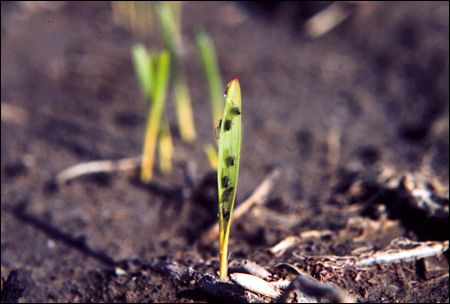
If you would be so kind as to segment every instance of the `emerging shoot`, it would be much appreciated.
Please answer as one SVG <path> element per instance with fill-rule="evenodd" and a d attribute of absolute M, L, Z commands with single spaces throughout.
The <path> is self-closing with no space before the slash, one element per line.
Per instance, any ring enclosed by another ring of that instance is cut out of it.
<path fill-rule="evenodd" d="M 205 144 L 204 150 L 206 154 L 211 167 L 215 170 L 217 170 L 218 158 L 216 147 L 211 144 L 207 144 L 206 146 Z"/>
<path fill-rule="evenodd" d="M 223 281 L 227 279 L 228 264 L 228 242 L 231 224 L 231 216 L 235 200 L 239 168 L 241 137 L 241 97 L 240 86 L 237 78 L 233 77 L 227 87 L 225 106 L 222 118 L 222 123 L 220 129 L 220 135 L 218 147 L 219 151 L 218 155 L 218 169 L 217 173 L 218 187 L 219 232 L 220 272 L 220 279 Z M 230 123 L 225 122 L 230 121 Z"/>
<path fill-rule="evenodd" d="M 221 119 L 223 112 L 224 102 L 222 90 L 223 90 L 222 81 L 219 71 L 214 45 L 212 41 L 208 36 L 204 30 L 198 30 L 196 34 L 196 41 L 197 51 L 199 55 L 207 81 L 209 89 L 213 123 L 216 127 L 215 137 L 216 141 L 218 140 L 221 126 Z M 214 170 L 217 170 L 217 151 L 212 145 L 208 145 L 205 149 L 211 166 Z M 216 161 L 212 161 L 213 157 L 215 157 Z"/>
<path fill-rule="evenodd" d="M 160 116 L 159 125 L 151 124 L 147 120 L 147 126 L 142 159 L 141 172 L 141 180 L 144 182 L 149 182 L 153 174 L 154 153 L 158 131 L 160 129 L 159 138 L 159 162 L 161 171 L 165 174 L 171 171 L 172 167 L 171 161 L 174 150 L 168 122 L 164 117 L 164 102 L 165 96 L 161 102 L 161 97 L 166 95 L 169 69 L 169 66 L 165 67 L 159 64 L 165 65 L 164 61 L 168 55 L 151 54 L 147 50 L 141 43 L 133 47 L 132 52 L 133 62 L 139 83 L 144 95 L 152 105 L 147 119 L 149 120 L 151 114 Z M 156 103 L 163 102 L 162 109 L 157 109 L 162 106 Z M 155 108 L 160 114 L 156 113 L 154 114 Z M 150 130 L 149 127 L 156 128 L 155 130 Z M 155 133 L 156 137 L 149 135 Z"/>
<path fill-rule="evenodd" d="M 154 81 L 152 85 L 152 98 L 153 102 L 147 120 L 141 166 L 141 180 L 146 183 L 152 179 L 153 175 L 153 167 L 156 144 L 161 124 L 164 109 L 169 77 L 170 65 L 170 54 L 166 51 L 162 51 L 159 56 L 155 70 L 155 74 Z M 166 143 L 171 145 L 171 140 Z"/>
<path fill-rule="evenodd" d="M 170 52 L 173 62 L 172 66 L 174 86 L 175 104 L 176 106 L 177 118 L 180 135 L 183 141 L 188 142 L 192 142 L 195 140 L 196 136 L 193 113 L 191 105 L 191 101 L 188 86 L 183 71 L 181 56 L 182 43 L 181 30 L 181 2 L 161 2 L 156 6 L 156 10 L 159 21 L 162 36 L 165 46 Z"/>
<path fill-rule="evenodd" d="M 213 124 L 217 123 L 222 116 L 223 112 L 223 87 L 215 52 L 214 44 L 208 36 L 203 30 L 199 30 L 196 35 L 196 42 L 197 50 L 199 54 L 206 77 L 208 84 L 210 96 L 211 105 L 213 114 Z"/>
<path fill-rule="evenodd" d="M 172 159 L 174 151 L 173 143 L 168 122 L 165 119 L 162 124 L 159 139 L 159 160 L 161 172 L 164 174 L 168 174 L 172 169 Z"/>
<path fill-rule="evenodd" d="M 111 1 L 112 10 L 114 23 L 131 29 L 134 35 L 141 36 L 145 36 L 145 34 L 152 31 L 153 25 L 153 9 L 151 1 Z"/>

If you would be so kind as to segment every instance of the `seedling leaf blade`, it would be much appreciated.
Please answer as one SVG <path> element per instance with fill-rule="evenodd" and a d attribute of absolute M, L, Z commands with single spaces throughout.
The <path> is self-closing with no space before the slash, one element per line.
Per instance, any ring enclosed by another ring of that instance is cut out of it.
<path fill-rule="evenodd" d="M 221 117 L 223 112 L 223 91 L 222 80 L 219 71 L 214 45 L 212 41 L 208 36 L 204 30 L 199 30 L 196 35 L 196 44 L 197 48 L 208 83 L 208 84 L 213 115 L 213 124 L 217 123 Z"/>
<path fill-rule="evenodd" d="M 219 221 L 220 276 L 221 280 L 226 280 L 227 276 L 227 249 L 233 208 L 236 195 L 240 158 L 240 151 L 242 131 L 241 122 L 241 92 L 239 82 L 237 78 L 233 76 L 227 87 L 225 104 L 220 131 L 217 175 L 218 181 L 218 199 Z"/>
<path fill-rule="evenodd" d="M 169 49 L 173 61 L 172 68 L 174 85 L 173 86 L 179 133 L 183 141 L 190 143 L 194 141 L 196 137 L 195 125 L 188 85 L 183 72 L 182 61 L 181 56 L 182 52 L 181 21 L 181 8 L 182 2 L 166 2 L 162 1 L 156 6 L 156 10 L 159 22 L 162 38 L 167 49 Z"/>
<path fill-rule="evenodd" d="M 132 52 L 132 56 L 134 68 L 140 85 L 141 90 L 146 98 L 152 98 L 152 85 L 154 80 L 152 56 L 148 52 L 146 48 L 142 44 L 138 44 L 133 47 Z"/>
<path fill-rule="evenodd" d="M 152 179 L 153 175 L 153 167 L 156 144 L 164 108 L 167 91 L 170 69 L 170 56 L 168 51 L 162 51 L 157 61 L 155 80 L 153 90 L 153 103 L 148 116 L 141 165 L 141 180 L 146 183 Z"/>
<path fill-rule="evenodd" d="M 171 172 L 172 168 L 172 160 L 174 149 L 169 125 L 167 121 L 168 120 L 164 120 L 162 124 L 161 129 L 159 140 L 159 153 L 160 169 L 163 174 L 167 174 Z"/>

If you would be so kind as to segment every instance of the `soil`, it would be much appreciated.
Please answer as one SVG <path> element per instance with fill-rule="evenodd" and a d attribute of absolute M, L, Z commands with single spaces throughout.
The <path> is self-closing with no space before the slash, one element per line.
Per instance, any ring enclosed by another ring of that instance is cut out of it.
<path fill-rule="evenodd" d="M 294 263 L 316 278 L 346 289 L 361 302 L 448 302 L 448 255 L 378 266 L 367 273 L 368 280 L 357 281 L 350 271 L 338 276 L 321 277 L 320 271 L 300 262 L 299 256 L 345 256 L 364 246 L 380 250 L 399 237 L 417 241 L 448 241 L 448 193 L 439 199 L 447 216 L 428 215 L 408 204 L 413 198 L 383 184 L 377 175 L 380 169 L 390 167 L 398 176 L 421 171 L 448 188 L 449 3 L 368 3 L 349 8 L 354 13 L 334 30 L 314 40 L 305 35 L 305 21 L 330 3 L 218 3 L 188 2 L 183 5 L 184 64 L 192 98 L 197 134 L 195 144 L 183 144 L 178 135 L 173 102 L 170 95 L 167 113 L 174 139 L 176 157 L 173 172 L 165 176 L 159 172 L 151 185 L 142 185 L 134 175 L 115 174 L 87 176 L 58 187 L 52 182 L 55 174 L 72 165 L 86 161 L 132 157 L 140 154 L 148 105 L 143 101 L 131 65 L 130 48 L 138 40 L 155 50 L 163 45 L 155 27 L 142 38 L 113 23 L 110 4 L 73 2 L 46 6 L 1 2 L 1 255 L 2 301 L 39 302 L 183 302 L 218 300 L 193 283 L 178 280 L 155 267 L 146 267 L 146 261 L 165 261 L 217 276 L 218 244 L 200 245 L 200 237 L 216 220 L 215 178 L 202 147 L 214 141 L 214 130 L 204 76 L 193 44 L 195 27 L 203 26 L 215 43 L 224 81 L 237 74 L 242 87 L 244 132 L 237 201 L 237 205 L 250 195 L 274 167 L 282 171 L 265 205 L 257 206 L 233 223 L 229 247 L 230 261 L 243 258 L 254 262 L 277 274 L 278 263 Z M 276 257 L 267 250 L 287 237 L 315 230 L 331 232 L 331 236 L 304 241 Z"/>

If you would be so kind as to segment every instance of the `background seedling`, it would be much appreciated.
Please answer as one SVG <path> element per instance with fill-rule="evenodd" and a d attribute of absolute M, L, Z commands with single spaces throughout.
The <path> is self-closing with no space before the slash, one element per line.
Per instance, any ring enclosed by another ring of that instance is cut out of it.
<path fill-rule="evenodd" d="M 215 147 L 211 144 L 207 144 L 206 146 L 205 144 L 204 150 L 208 158 L 210 165 L 213 169 L 217 170 L 218 158 L 217 151 Z"/>
<path fill-rule="evenodd" d="M 138 44 L 133 47 L 132 52 L 133 63 L 136 74 L 142 91 L 145 97 L 151 101 L 152 97 L 152 88 L 154 73 L 154 65 L 151 54 L 149 54 L 146 48 L 142 44 Z"/>
<path fill-rule="evenodd" d="M 159 140 L 159 159 L 161 172 L 164 174 L 171 172 L 172 168 L 172 160 L 174 148 L 170 131 L 170 127 L 165 119 L 162 125 Z"/>
<path fill-rule="evenodd" d="M 163 114 L 167 91 L 170 68 L 170 56 L 167 51 L 163 51 L 158 55 L 150 55 L 142 45 L 138 45 L 132 50 L 135 69 L 142 89 L 145 95 L 152 101 L 147 120 L 141 166 L 141 181 L 148 182 L 152 179 L 153 173 L 153 167 L 156 144 Z M 170 171 L 171 167 L 170 161 L 173 153 L 173 147 L 168 124 L 166 121 L 161 130 L 160 143 L 160 165 L 163 173 Z"/>
<path fill-rule="evenodd" d="M 213 124 L 219 131 L 221 126 L 220 123 L 223 112 L 224 100 L 222 93 L 223 86 L 216 57 L 215 49 L 212 40 L 209 38 L 204 30 L 198 30 L 196 34 L 196 45 L 197 49 L 207 81 L 209 90 L 212 113 Z M 217 170 L 217 165 L 213 166 L 213 162 L 211 162 L 211 158 L 217 159 L 217 151 L 213 146 L 209 146 L 205 148 L 208 158 L 213 169 Z M 216 140 L 219 138 L 217 131 Z"/>
<path fill-rule="evenodd" d="M 222 121 L 230 120 L 232 122 L 230 130 L 226 130 L 224 122 L 221 124 L 220 137 L 218 146 L 219 150 L 217 178 L 218 178 L 218 199 L 219 221 L 220 276 L 221 280 L 226 280 L 228 267 L 227 262 L 228 242 L 231 224 L 231 216 L 234 204 L 239 170 L 240 151 L 241 139 L 241 115 L 238 115 L 232 110 L 234 106 L 239 109 L 239 114 L 241 111 L 241 97 L 240 86 L 237 78 L 233 77 L 227 87 L 225 106 L 223 114 Z M 223 182 L 227 179 L 227 183 Z"/>
<path fill-rule="evenodd" d="M 151 1 L 111 1 L 111 4 L 114 22 L 117 24 L 131 29 L 134 35 L 139 36 L 143 36 L 148 33 L 152 32 L 153 26 L 153 9 Z"/>
<path fill-rule="evenodd" d="M 223 93 L 222 95 L 223 86 L 216 57 L 215 49 L 212 41 L 203 30 L 198 30 L 196 34 L 196 43 L 197 49 L 202 65 L 207 80 L 210 96 L 210 100 L 212 109 L 213 117 L 213 124 L 215 124 L 221 119 L 223 112 Z"/>
<path fill-rule="evenodd" d="M 195 140 L 196 135 L 193 114 L 188 86 L 184 76 L 181 57 L 182 46 L 181 31 L 181 2 L 161 2 L 156 6 L 156 10 L 163 40 L 166 47 L 170 52 L 173 62 L 172 68 L 173 74 L 175 101 L 179 131 L 182 140 L 186 142 L 191 142 Z"/>
<path fill-rule="evenodd" d="M 152 171 L 154 159 L 154 154 L 158 132 L 163 111 L 167 91 L 170 68 L 170 54 L 165 50 L 160 53 L 156 70 L 153 91 L 153 104 L 149 113 L 147 123 L 146 132 L 144 144 L 141 173 L 141 177 L 142 181 L 147 182 L 152 179 Z"/>

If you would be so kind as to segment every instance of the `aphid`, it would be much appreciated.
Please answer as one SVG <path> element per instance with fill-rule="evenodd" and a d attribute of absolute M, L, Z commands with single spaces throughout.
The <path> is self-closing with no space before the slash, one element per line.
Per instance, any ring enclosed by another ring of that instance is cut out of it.
<path fill-rule="evenodd" d="M 229 181 L 229 177 L 225 175 L 225 176 L 222 177 L 222 187 L 227 188 L 228 186 Z"/>
<path fill-rule="evenodd" d="M 228 221 L 230 217 L 230 213 L 227 211 L 225 211 L 223 215 L 224 219 L 227 221 Z"/>
<path fill-rule="evenodd" d="M 230 197 L 230 196 L 232 193 L 234 188 L 232 187 L 225 189 L 223 193 L 223 201 L 228 201 Z"/>
<path fill-rule="evenodd" d="M 226 120 L 224 126 L 224 130 L 226 131 L 230 130 L 231 126 L 231 120 Z"/>
<path fill-rule="evenodd" d="M 240 110 L 237 106 L 233 106 L 231 109 L 231 113 L 236 115 L 240 115 L 241 114 Z"/>
<path fill-rule="evenodd" d="M 232 156 L 229 156 L 226 161 L 227 165 L 230 166 L 234 166 L 235 160 L 236 159 Z"/>

